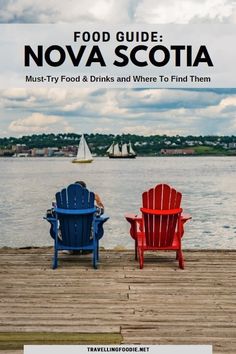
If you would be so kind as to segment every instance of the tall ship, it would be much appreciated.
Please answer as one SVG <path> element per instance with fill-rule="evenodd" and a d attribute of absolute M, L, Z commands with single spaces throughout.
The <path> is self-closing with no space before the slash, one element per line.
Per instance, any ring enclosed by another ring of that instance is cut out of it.
<path fill-rule="evenodd" d="M 93 159 L 91 152 L 85 139 L 83 134 L 82 134 L 79 145 L 76 158 L 71 161 L 74 163 L 90 163 L 94 160 Z"/>
<path fill-rule="evenodd" d="M 132 147 L 131 142 L 127 143 L 114 143 L 114 141 L 110 147 L 109 147 L 107 151 L 109 159 L 110 158 L 114 158 L 127 159 L 136 158 L 137 154 L 135 152 Z"/>

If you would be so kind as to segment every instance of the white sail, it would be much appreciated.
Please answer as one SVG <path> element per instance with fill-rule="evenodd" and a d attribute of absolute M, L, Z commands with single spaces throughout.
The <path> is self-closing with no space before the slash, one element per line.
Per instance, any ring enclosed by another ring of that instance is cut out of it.
<path fill-rule="evenodd" d="M 111 144 L 111 145 L 107 150 L 108 153 L 113 153 L 114 147 L 114 143 Z"/>
<path fill-rule="evenodd" d="M 130 141 L 129 143 L 129 153 L 135 155 L 136 155 L 136 154 L 133 149 Z"/>
<path fill-rule="evenodd" d="M 129 144 L 125 143 L 116 143 L 115 145 L 114 141 L 111 146 L 107 150 L 109 158 L 117 158 L 121 159 L 125 158 L 136 158 L 137 155 L 136 154 L 132 148 L 130 141 Z"/>
<path fill-rule="evenodd" d="M 125 142 L 122 146 L 122 156 L 127 156 L 128 154 L 128 148 L 126 143 Z"/>
<path fill-rule="evenodd" d="M 121 156 L 121 152 L 119 146 L 119 144 L 115 144 L 114 147 L 114 156 Z"/>
<path fill-rule="evenodd" d="M 77 154 L 76 159 L 73 160 L 73 162 L 92 162 L 93 159 L 89 148 L 86 141 L 84 137 L 84 135 L 82 135 L 80 141 L 78 150 Z"/>

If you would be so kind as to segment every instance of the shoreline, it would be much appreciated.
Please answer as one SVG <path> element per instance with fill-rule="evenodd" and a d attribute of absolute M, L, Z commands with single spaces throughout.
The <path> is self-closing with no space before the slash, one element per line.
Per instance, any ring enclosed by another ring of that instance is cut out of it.
<path fill-rule="evenodd" d="M 2 250 L 24 251 L 25 250 L 32 251 L 33 253 L 38 250 L 45 251 L 53 251 L 54 247 L 52 246 L 31 246 L 15 247 L 4 246 L 0 247 L 0 254 Z M 182 248 L 183 252 L 210 252 L 208 253 L 215 252 L 236 252 L 236 249 L 231 249 L 209 248 L 188 248 L 186 249 Z M 103 252 L 103 251 L 108 252 L 134 252 L 133 248 L 118 247 L 110 248 L 100 247 L 99 250 Z M 154 251 L 154 253 L 156 252 L 157 253 L 162 251 Z"/>
<path fill-rule="evenodd" d="M 232 152 L 234 153 L 223 153 L 197 154 L 198 153 L 192 154 L 169 154 L 149 155 L 138 155 L 132 160 L 134 160 L 140 157 L 142 158 L 145 157 L 212 157 L 231 157 L 236 156 L 236 152 Z M 55 158 L 58 159 L 62 158 L 71 159 L 75 158 L 77 156 L 23 156 L 8 156 L 0 155 L 0 158 L 4 158 L 23 159 L 21 160 L 28 159 L 32 159 L 36 158 L 38 159 L 47 158 L 51 159 Z M 93 156 L 93 158 L 105 158 L 110 161 L 109 157 L 104 155 L 105 156 Z M 121 160 L 123 159 L 110 159 L 112 160 Z"/>

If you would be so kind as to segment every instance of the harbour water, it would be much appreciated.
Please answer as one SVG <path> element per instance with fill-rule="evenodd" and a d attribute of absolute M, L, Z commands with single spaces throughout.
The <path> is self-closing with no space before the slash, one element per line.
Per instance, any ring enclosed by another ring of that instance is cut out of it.
<path fill-rule="evenodd" d="M 111 217 L 105 225 L 105 233 L 100 246 L 107 248 L 133 248 L 133 241 L 129 235 L 129 225 L 123 217 L 126 212 L 138 213 L 141 205 L 141 193 L 159 183 L 168 183 L 183 193 L 182 205 L 185 212 L 192 214 L 192 219 L 186 226 L 183 244 L 184 249 L 236 249 L 236 185 L 235 181 L 236 169 L 236 157 L 138 157 L 137 159 L 127 160 L 116 160 L 105 158 L 96 158 L 92 164 L 72 164 L 70 159 L 66 158 L 0 158 L 1 183 L 0 194 L 0 247 L 21 247 L 54 245 L 49 233 L 49 224 L 43 219 L 46 209 L 50 208 L 56 192 L 76 180 L 82 180 L 86 181 L 88 188 L 98 193 L 101 197 L 105 205 L 105 212 Z"/>

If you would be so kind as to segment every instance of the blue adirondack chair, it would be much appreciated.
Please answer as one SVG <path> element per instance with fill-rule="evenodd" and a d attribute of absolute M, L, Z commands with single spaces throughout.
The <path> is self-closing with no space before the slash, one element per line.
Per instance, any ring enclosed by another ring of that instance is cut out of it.
<path fill-rule="evenodd" d="M 104 232 L 103 224 L 110 218 L 104 215 L 96 216 L 96 208 L 94 204 L 95 197 L 93 192 L 92 192 L 78 184 L 72 184 L 56 193 L 56 205 L 53 215 L 47 215 L 46 220 L 51 224 L 50 233 L 54 240 L 54 255 L 52 268 L 55 269 L 58 265 L 58 250 L 91 250 L 93 255 L 92 260 L 93 266 L 96 270 L 99 259 L 99 241 L 102 237 Z"/>

